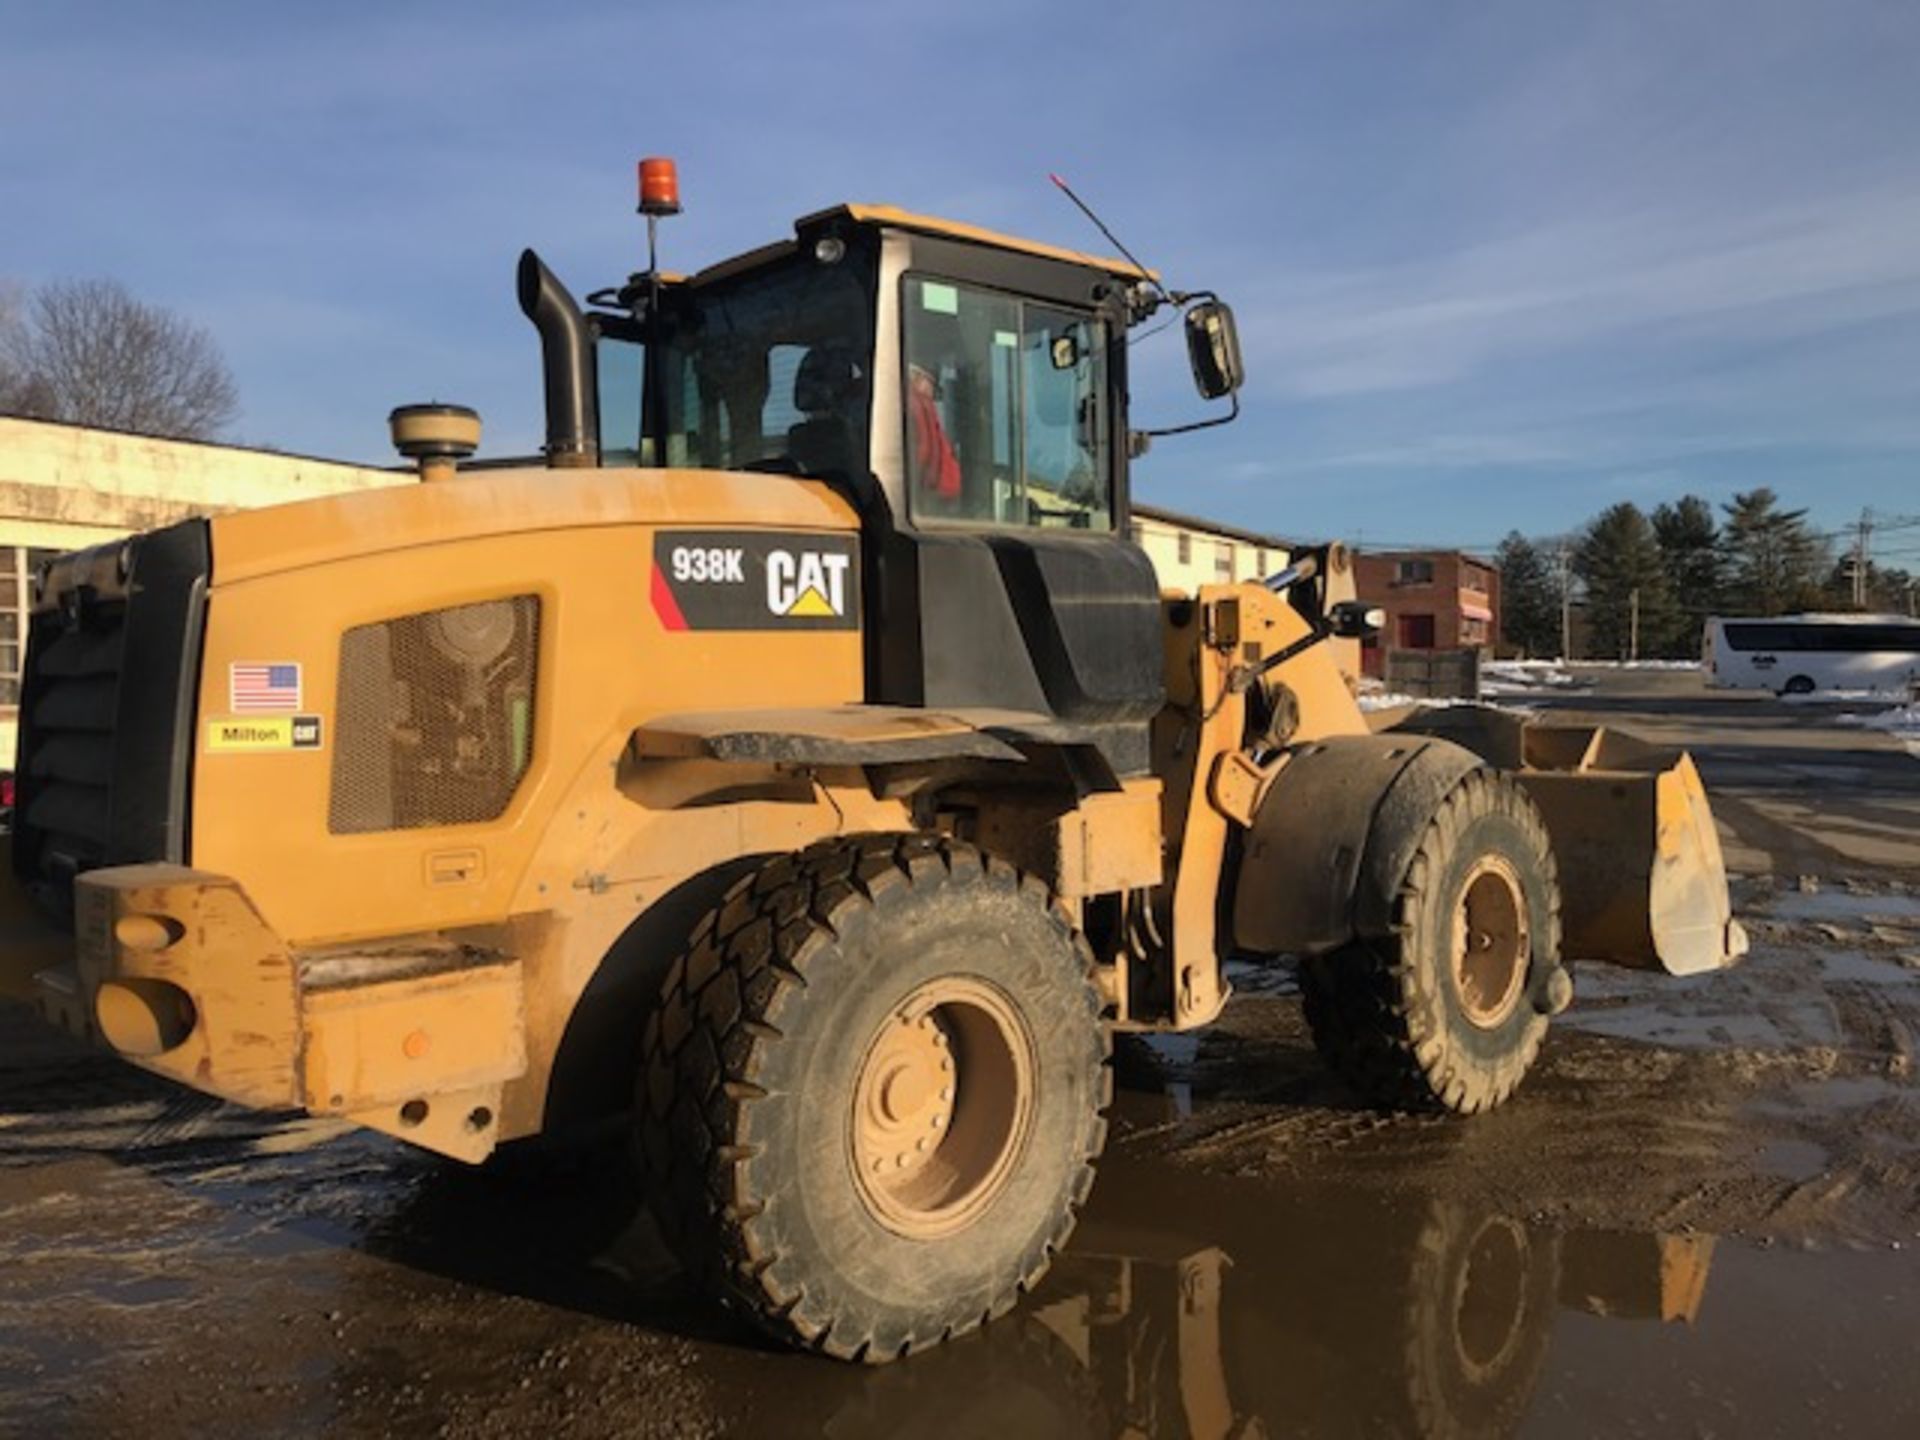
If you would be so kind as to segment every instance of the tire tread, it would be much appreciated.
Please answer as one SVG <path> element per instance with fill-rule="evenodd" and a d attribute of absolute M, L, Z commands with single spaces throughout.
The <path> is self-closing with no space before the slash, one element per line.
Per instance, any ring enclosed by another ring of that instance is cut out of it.
<path fill-rule="evenodd" d="M 882 834 L 827 841 L 770 862 L 737 882 L 695 931 L 686 954 L 675 964 L 641 1036 L 642 1103 L 636 1107 L 639 1163 L 648 1199 L 663 1233 L 697 1286 L 768 1335 L 849 1360 L 890 1360 L 958 1334 L 1010 1308 L 1046 1266 L 1006 1274 L 985 1316 L 941 1317 L 900 1341 L 881 1346 L 875 1334 L 851 1332 L 837 1317 L 809 1312 L 804 1285 L 784 1278 L 782 1260 L 759 1230 L 767 1197 L 750 1193 L 744 1161 L 755 1148 L 738 1142 L 768 1092 L 757 1080 L 765 1053 L 784 1039 L 779 1017 L 808 984 L 809 959 L 841 935 L 849 912 L 873 905 L 888 889 L 957 874 L 1017 889 L 1047 912 L 1075 948 L 1089 1005 L 1097 1018 L 1100 1006 L 1092 952 L 1048 887 L 972 847 L 938 836 Z M 1102 1023 L 1098 1109 L 1042 1255 L 1048 1260 L 1063 1247 L 1090 1192 L 1112 1091 L 1110 1030 Z"/>
<path fill-rule="evenodd" d="M 1545 1025 L 1526 1025 L 1522 1042 L 1489 1076 L 1463 1063 L 1448 1044 L 1438 978 L 1411 952 L 1418 916 L 1445 858 L 1459 846 L 1468 824 L 1486 814 L 1497 814 L 1521 828 L 1544 863 L 1549 917 L 1544 946 L 1535 949 L 1558 963 L 1560 936 L 1560 898 L 1549 838 L 1537 809 L 1512 779 L 1488 768 L 1469 772 L 1438 805 L 1393 897 L 1390 934 L 1358 941 L 1332 954 L 1308 958 L 1301 971 L 1304 1008 L 1313 1040 L 1332 1068 L 1373 1102 L 1399 1109 L 1479 1113 L 1508 1100 L 1538 1056 Z"/>

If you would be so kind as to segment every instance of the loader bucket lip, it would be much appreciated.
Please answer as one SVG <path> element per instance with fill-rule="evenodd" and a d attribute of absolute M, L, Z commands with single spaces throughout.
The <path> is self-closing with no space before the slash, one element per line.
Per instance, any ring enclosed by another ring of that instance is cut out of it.
<path fill-rule="evenodd" d="M 1558 760 L 1559 765 L 1527 766 L 1517 773 L 1546 819 L 1561 879 L 1565 951 L 1568 956 L 1688 975 L 1724 968 L 1747 953 L 1748 937 L 1733 915 L 1720 841 L 1708 797 L 1691 756 L 1605 727 L 1548 727 L 1520 739 L 1530 760 Z"/>

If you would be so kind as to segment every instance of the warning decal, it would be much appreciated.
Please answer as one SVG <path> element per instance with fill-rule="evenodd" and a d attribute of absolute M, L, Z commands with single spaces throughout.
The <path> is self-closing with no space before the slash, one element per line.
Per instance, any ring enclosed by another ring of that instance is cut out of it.
<path fill-rule="evenodd" d="M 667 630 L 858 629 L 860 576 L 856 538 L 852 536 L 773 532 L 703 531 L 659 531 L 655 535 L 650 597 L 657 618 Z"/>

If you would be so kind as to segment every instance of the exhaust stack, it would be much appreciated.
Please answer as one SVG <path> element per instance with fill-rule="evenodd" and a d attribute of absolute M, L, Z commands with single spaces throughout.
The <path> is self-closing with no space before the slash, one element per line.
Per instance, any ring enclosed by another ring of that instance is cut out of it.
<path fill-rule="evenodd" d="M 550 468 L 590 467 L 598 464 L 598 424 L 592 339 L 584 317 L 570 294 L 530 248 L 520 258 L 517 274 L 517 289 L 520 306 L 541 335 L 547 423 L 546 454 Z"/>

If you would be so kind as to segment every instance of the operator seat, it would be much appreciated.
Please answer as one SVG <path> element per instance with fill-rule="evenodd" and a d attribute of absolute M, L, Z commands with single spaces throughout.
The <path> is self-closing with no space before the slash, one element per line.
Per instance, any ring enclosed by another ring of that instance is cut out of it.
<path fill-rule="evenodd" d="M 808 417 L 789 428 L 787 453 L 804 474 L 853 480 L 856 448 L 847 416 L 851 410 L 865 410 L 861 392 L 866 379 L 859 358 L 851 348 L 837 342 L 813 346 L 802 359 L 794 380 L 794 405 Z"/>

